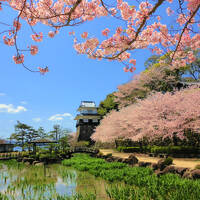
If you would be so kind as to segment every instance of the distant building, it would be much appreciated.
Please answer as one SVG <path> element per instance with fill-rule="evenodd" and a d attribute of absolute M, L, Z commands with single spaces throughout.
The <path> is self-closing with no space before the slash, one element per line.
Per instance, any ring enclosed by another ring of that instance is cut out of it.
<path fill-rule="evenodd" d="M 96 107 L 95 102 L 91 101 L 81 101 L 81 105 L 79 107 L 77 111 L 81 112 L 75 118 L 76 121 L 77 119 L 76 127 L 77 131 L 76 132 L 76 141 L 92 141 L 90 138 L 90 137 L 93 133 L 96 126 L 98 125 L 101 118 L 102 117 L 98 114 L 97 109 L 99 107 Z"/>
<path fill-rule="evenodd" d="M 5 152 L 12 152 L 13 150 L 14 145 L 5 141 L 6 140 L 0 140 L 0 153 Z"/>

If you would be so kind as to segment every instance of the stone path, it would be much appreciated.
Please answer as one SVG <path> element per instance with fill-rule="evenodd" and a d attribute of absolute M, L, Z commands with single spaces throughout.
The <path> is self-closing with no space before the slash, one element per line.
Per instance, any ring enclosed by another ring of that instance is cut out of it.
<path fill-rule="evenodd" d="M 173 161 L 174 166 L 181 167 L 189 168 L 194 169 L 197 164 L 199 164 L 200 166 L 200 159 L 198 158 L 174 158 Z M 115 156 L 123 158 L 128 158 L 129 155 L 133 153 L 124 153 L 118 152 L 112 149 L 100 149 L 100 153 L 101 151 L 105 156 L 105 154 L 112 153 L 113 156 Z M 158 163 L 156 162 L 162 158 L 152 157 L 147 156 L 149 155 L 143 154 L 139 154 L 135 153 L 135 154 L 139 161 L 155 163 Z"/>

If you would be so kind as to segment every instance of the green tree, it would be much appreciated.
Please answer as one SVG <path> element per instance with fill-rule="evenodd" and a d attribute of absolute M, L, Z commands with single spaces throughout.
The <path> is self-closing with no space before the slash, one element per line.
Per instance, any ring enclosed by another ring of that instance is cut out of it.
<path fill-rule="evenodd" d="M 70 146 L 69 143 L 70 135 L 68 135 L 61 137 L 59 140 L 59 146 L 60 150 L 64 152 L 66 148 L 68 148 Z"/>
<path fill-rule="evenodd" d="M 36 139 L 39 138 L 38 132 L 32 127 L 29 127 L 27 130 L 25 137 L 25 144 L 28 148 L 28 149 L 30 153 L 31 145 L 32 145 L 31 142 Z"/>
<path fill-rule="evenodd" d="M 67 136 L 70 132 L 71 134 L 71 130 L 67 128 L 63 128 L 59 125 L 57 124 L 53 126 L 53 130 L 49 132 L 48 137 L 53 139 L 54 140 L 59 141 L 61 138 Z"/>
<path fill-rule="evenodd" d="M 107 95 L 105 100 L 100 102 L 98 110 L 98 113 L 102 116 L 106 115 L 108 113 L 112 110 L 115 109 L 113 110 L 118 110 L 118 104 L 119 103 L 115 102 L 115 96 L 112 94 L 108 94 L 110 95 Z"/>
<path fill-rule="evenodd" d="M 30 127 L 31 126 L 29 126 L 18 121 L 17 120 L 17 124 L 15 126 L 15 133 L 12 134 L 12 138 L 16 140 L 17 144 L 21 146 L 23 151 L 24 149 L 24 147 L 26 134 L 28 131 Z"/>
<path fill-rule="evenodd" d="M 151 67 L 155 64 L 158 63 L 160 56 L 156 55 L 153 55 L 147 59 L 144 64 L 145 68 L 147 69 Z"/>
<path fill-rule="evenodd" d="M 48 135 L 45 131 L 43 127 L 39 127 L 37 131 L 39 138 L 42 138 L 43 139 L 47 137 Z"/>
<path fill-rule="evenodd" d="M 62 130 L 60 125 L 57 124 L 53 126 L 53 130 L 49 132 L 49 137 L 53 139 L 54 140 L 58 141 L 60 137 Z"/>
<path fill-rule="evenodd" d="M 56 125 L 53 126 L 53 130 L 49 132 L 49 135 L 48 136 L 54 140 L 55 140 L 59 143 L 57 144 L 52 144 L 50 145 L 52 150 L 55 149 L 56 151 L 60 149 L 60 150 L 64 151 L 65 148 L 69 146 L 69 141 L 68 141 L 70 137 L 69 134 L 70 132 L 71 134 L 71 130 L 66 128 L 62 128 L 61 126 L 56 124 Z"/>
<path fill-rule="evenodd" d="M 199 81 L 200 79 L 200 50 L 196 50 L 198 51 L 195 51 L 196 60 L 190 64 L 189 63 L 186 67 L 186 71 L 185 71 L 187 75 L 190 75 L 192 79 L 189 80 L 194 82 L 197 81 Z"/>
<path fill-rule="evenodd" d="M 174 89 L 179 87 L 181 81 L 183 76 L 189 68 L 189 66 L 181 67 L 180 67 L 177 69 L 172 69 L 174 70 L 169 69 L 169 67 L 171 60 L 169 56 L 169 54 L 166 54 L 162 56 L 156 56 L 154 55 L 149 58 L 145 63 L 146 68 L 143 73 L 147 73 L 152 72 L 151 79 L 152 80 L 147 83 L 149 84 L 144 84 L 144 88 L 145 87 L 151 90 L 149 91 L 170 92 L 174 90 Z M 158 77 L 157 78 L 158 74 L 153 74 L 154 71 L 160 71 L 162 78 Z"/>
<path fill-rule="evenodd" d="M 35 139 L 38 138 L 38 135 L 36 130 L 32 127 L 26 124 L 22 123 L 19 121 L 17 121 L 17 124 L 15 126 L 15 134 L 14 132 L 11 136 L 12 139 L 16 140 L 16 143 L 22 147 L 22 150 L 24 150 L 24 147 L 27 146 L 28 146 L 30 152 L 30 145 L 29 143 Z"/>

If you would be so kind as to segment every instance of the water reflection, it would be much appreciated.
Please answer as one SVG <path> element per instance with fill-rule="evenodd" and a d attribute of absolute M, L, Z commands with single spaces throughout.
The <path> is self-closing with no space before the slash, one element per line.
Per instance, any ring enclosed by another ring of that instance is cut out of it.
<path fill-rule="evenodd" d="M 67 196 L 69 197 L 77 193 L 85 194 L 92 193 L 96 194 L 98 200 L 105 200 L 107 195 L 105 189 L 109 185 L 103 180 L 95 177 L 86 172 L 80 172 L 75 170 L 71 168 L 68 168 L 59 164 L 55 164 L 53 165 L 48 165 L 46 169 L 42 166 L 19 166 L 21 167 L 3 165 L 0 169 L 0 190 L 1 194 L 4 194 L 9 197 L 10 200 L 23 200 L 21 199 L 30 200 L 35 199 L 40 200 L 55 199 L 59 196 Z"/>

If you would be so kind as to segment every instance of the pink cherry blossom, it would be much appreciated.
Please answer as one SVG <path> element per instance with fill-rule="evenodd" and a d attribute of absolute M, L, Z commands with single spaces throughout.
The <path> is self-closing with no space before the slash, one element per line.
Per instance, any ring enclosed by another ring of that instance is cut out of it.
<path fill-rule="evenodd" d="M 166 0 L 170 3 L 172 3 L 174 1 L 172 0 Z"/>
<path fill-rule="evenodd" d="M 49 37 L 52 38 L 55 36 L 55 32 L 51 31 L 49 31 L 48 34 Z"/>
<path fill-rule="evenodd" d="M 131 59 L 130 61 L 129 59 L 129 63 L 133 64 L 135 67 L 136 63 L 136 60 L 135 59 Z"/>
<path fill-rule="evenodd" d="M 38 68 L 40 73 L 43 75 L 48 72 L 49 72 L 49 71 L 48 67 L 43 68 L 39 67 Z"/>
<path fill-rule="evenodd" d="M 36 55 L 38 52 L 38 47 L 34 45 L 31 45 L 30 51 L 31 55 Z"/>
<path fill-rule="evenodd" d="M 21 23 L 18 21 L 14 20 L 13 25 L 15 27 L 16 31 L 19 31 L 21 27 Z"/>
<path fill-rule="evenodd" d="M 8 45 L 9 46 L 13 46 L 15 42 L 13 37 L 11 38 L 7 38 L 4 34 L 3 38 L 4 44 Z"/>
<path fill-rule="evenodd" d="M 107 37 L 110 31 L 107 27 L 106 30 L 105 28 L 102 32 L 102 36 L 103 35 Z"/>
<path fill-rule="evenodd" d="M 144 138 L 144 137 L 150 141 L 154 140 L 157 138 L 172 138 L 174 133 L 177 133 L 177 136 L 181 139 L 185 138 L 184 134 L 184 130 L 191 129 L 198 134 L 198 132 L 200 129 L 200 100 L 199 102 L 200 94 L 200 87 L 192 87 L 186 89 L 174 92 L 174 94 L 168 92 L 164 94 L 160 93 L 156 93 L 149 96 L 144 100 L 140 100 L 136 103 L 121 109 L 120 111 L 113 111 L 102 119 L 99 126 L 97 126 L 95 132 L 92 136 L 92 139 L 96 141 L 107 142 L 111 142 L 119 138 L 125 138 L 130 139 L 134 141 L 138 141 Z"/>
<path fill-rule="evenodd" d="M 41 32 L 38 34 L 32 34 L 31 36 L 33 40 L 37 42 L 41 42 L 43 39 L 43 33 Z"/>
<path fill-rule="evenodd" d="M 75 35 L 75 33 L 76 32 L 73 31 L 69 32 L 69 35 Z"/>
<path fill-rule="evenodd" d="M 126 67 L 123 68 L 124 72 L 129 72 L 129 69 Z"/>
<path fill-rule="evenodd" d="M 85 39 L 88 37 L 88 32 L 83 32 L 81 35 L 82 38 Z"/>
<path fill-rule="evenodd" d="M 129 71 L 134 71 L 129 60 L 133 58 L 136 52 L 145 49 L 152 49 L 152 52 L 157 54 L 170 53 L 171 61 L 170 69 L 177 69 L 184 63 L 189 63 L 194 60 L 194 56 L 188 55 L 186 49 L 192 49 L 193 51 L 200 48 L 200 44 L 199 39 L 200 35 L 198 30 L 199 22 L 199 12 L 200 0 L 187 0 L 183 2 L 170 0 L 164 1 L 165 0 L 152 1 L 154 0 L 141 1 L 137 3 L 129 1 L 121 0 L 113 1 L 110 5 L 104 0 L 64 0 L 35 0 L 31 1 L 17 0 L 0 0 L 0 6 L 6 11 L 7 7 L 11 8 L 16 14 L 16 18 L 6 22 L 5 30 L 0 31 L 7 34 L 3 39 L 4 44 L 11 46 L 15 46 L 17 52 L 24 49 L 22 44 L 15 41 L 22 37 L 23 33 L 24 29 L 20 28 L 22 23 L 24 28 L 28 27 L 32 39 L 36 42 L 41 42 L 43 39 L 43 32 L 36 33 L 36 28 L 41 30 L 40 26 L 35 25 L 42 24 L 57 31 L 49 31 L 48 35 L 51 39 L 61 29 L 68 27 L 79 26 L 90 21 L 94 20 L 94 27 L 98 17 L 105 21 L 106 29 L 105 28 L 100 32 L 107 38 L 97 38 L 92 31 L 92 39 L 87 36 L 91 33 L 85 32 L 80 36 L 85 40 L 77 38 L 74 43 L 74 48 L 78 53 L 85 54 L 90 58 L 99 60 L 106 59 L 110 61 L 116 60 L 128 66 Z M 70 34 L 74 36 L 76 34 L 72 31 Z M 166 12 L 161 11 L 167 7 Z M 110 26 L 111 22 L 115 22 Z"/>
<path fill-rule="evenodd" d="M 166 10 L 168 16 L 172 15 L 174 12 L 169 6 Z"/>
<path fill-rule="evenodd" d="M 14 59 L 15 64 L 20 64 L 24 62 L 24 56 L 22 53 L 21 55 L 15 56 L 13 56 L 13 61 Z"/>

